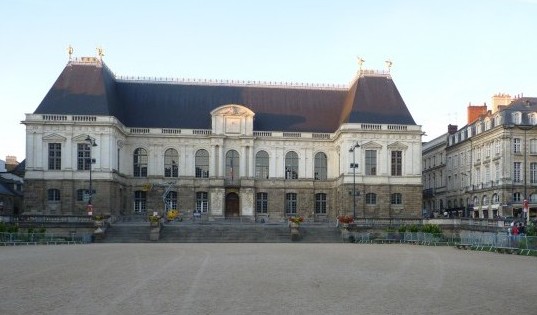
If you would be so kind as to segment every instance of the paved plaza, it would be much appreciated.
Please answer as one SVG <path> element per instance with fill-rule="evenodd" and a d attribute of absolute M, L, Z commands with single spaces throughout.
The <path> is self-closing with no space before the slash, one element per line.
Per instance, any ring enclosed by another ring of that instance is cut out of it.
<path fill-rule="evenodd" d="M 537 314 L 537 258 L 460 250 L 449 247 L 434 247 L 409 245 L 331 244 L 108 244 L 0 247 L 0 314 L 292 314 Z"/>

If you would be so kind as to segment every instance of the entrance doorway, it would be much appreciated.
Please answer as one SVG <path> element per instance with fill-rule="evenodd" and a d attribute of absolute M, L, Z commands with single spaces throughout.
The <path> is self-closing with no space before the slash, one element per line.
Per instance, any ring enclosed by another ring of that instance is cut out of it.
<path fill-rule="evenodd" d="M 233 192 L 226 194 L 225 216 L 226 218 L 233 217 L 239 217 L 240 213 L 239 201 L 239 197 L 237 193 Z"/>

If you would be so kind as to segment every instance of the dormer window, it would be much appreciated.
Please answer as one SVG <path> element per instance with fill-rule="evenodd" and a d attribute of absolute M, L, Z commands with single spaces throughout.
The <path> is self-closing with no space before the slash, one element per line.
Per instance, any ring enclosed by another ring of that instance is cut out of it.
<path fill-rule="evenodd" d="M 537 125 L 537 113 L 532 113 L 528 115 L 529 117 L 529 123 L 532 125 Z"/>
<path fill-rule="evenodd" d="M 516 112 L 512 113 L 512 120 L 514 124 L 521 124 L 522 119 L 520 118 L 522 118 L 522 114 L 519 112 Z"/>

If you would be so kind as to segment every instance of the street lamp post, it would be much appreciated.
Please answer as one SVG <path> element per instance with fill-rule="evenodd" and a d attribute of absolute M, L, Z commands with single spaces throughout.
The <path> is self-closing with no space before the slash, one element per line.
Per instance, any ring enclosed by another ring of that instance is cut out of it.
<path fill-rule="evenodd" d="M 89 134 L 85 140 L 89 145 L 89 191 L 88 208 L 91 208 L 92 202 L 93 189 L 92 182 L 92 166 L 93 162 L 92 153 L 92 147 L 96 147 L 97 145 L 94 138 L 90 138 Z"/>
<path fill-rule="evenodd" d="M 356 168 L 358 167 L 358 163 L 356 163 L 355 154 L 355 149 L 361 146 L 357 143 L 355 143 L 348 151 L 353 153 L 353 163 L 351 163 L 351 167 L 353 170 L 353 217 L 355 220 L 356 216 Z"/>

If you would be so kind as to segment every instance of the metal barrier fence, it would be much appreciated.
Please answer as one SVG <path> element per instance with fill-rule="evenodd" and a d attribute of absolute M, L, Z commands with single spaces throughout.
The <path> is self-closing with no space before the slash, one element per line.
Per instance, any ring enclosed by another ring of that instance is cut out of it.
<path fill-rule="evenodd" d="M 513 253 L 530 255 L 537 255 L 537 237 L 522 235 L 513 236 L 503 232 L 494 233 L 488 232 L 463 231 L 458 234 L 439 234 L 419 232 L 350 232 L 348 241 L 359 243 L 378 243 L 382 244 L 389 243 L 403 243 L 420 245 L 439 246 L 455 246 L 459 248 L 492 251 L 506 253 Z"/>
<path fill-rule="evenodd" d="M 459 237 L 455 235 L 450 235 L 416 232 L 353 232 L 350 236 L 352 241 L 360 243 L 407 243 L 425 245 L 454 245 L 459 241 Z"/>
<path fill-rule="evenodd" d="M 38 233 L 30 233 L 18 232 L 16 233 L 0 233 L 0 246 L 31 245 L 48 245 L 71 244 L 86 244 L 92 242 L 92 233 L 77 234 L 73 233 L 69 234 Z"/>
<path fill-rule="evenodd" d="M 497 233 L 485 232 L 478 232 L 469 231 L 460 233 L 460 244 L 478 247 L 507 248 L 526 250 L 537 250 L 537 237 L 533 236 L 519 235 L 509 235 L 504 232 Z"/>

